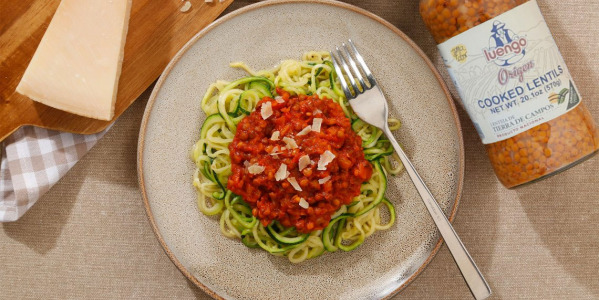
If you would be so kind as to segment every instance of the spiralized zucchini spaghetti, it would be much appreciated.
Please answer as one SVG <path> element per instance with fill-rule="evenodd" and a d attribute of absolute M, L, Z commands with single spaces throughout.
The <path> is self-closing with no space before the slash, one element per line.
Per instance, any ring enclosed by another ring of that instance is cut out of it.
<path fill-rule="evenodd" d="M 353 250 L 376 231 L 390 228 L 395 220 L 394 206 L 385 196 L 388 175 L 398 175 L 403 167 L 394 153 L 391 145 L 380 130 L 360 120 L 352 110 L 340 87 L 328 52 L 308 52 L 299 60 L 284 60 L 275 69 L 254 71 L 243 63 L 232 63 L 231 67 L 244 69 L 249 76 L 231 82 L 219 80 L 211 84 L 201 102 L 201 108 L 207 116 L 200 130 L 200 138 L 192 149 L 192 159 L 197 167 L 193 177 L 193 184 L 198 192 L 197 205 L 202 214 L 219 216 L 220 231 L 227 237 L 238 239 L 247 247 L 263 249 L 274 255 L 285 256 L 295 264 L 328 252 Z M 399 120 L 390 119 L 389 124 L 393 131 L 400 127 Z"/>

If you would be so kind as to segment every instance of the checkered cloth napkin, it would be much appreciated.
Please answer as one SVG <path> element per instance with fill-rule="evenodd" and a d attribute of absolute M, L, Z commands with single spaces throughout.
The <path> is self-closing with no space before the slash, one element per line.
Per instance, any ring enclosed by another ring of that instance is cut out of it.
<path fill-rule="evenodd" d="M 108 129 L 96 134 L 88 135 L 81 135 L 44 129 L 31 126 L 27 126 L 19 129 L 0 144 L 1 159 L 0 164 L 0 222 L 16 221 L 29 209 L 34 205 L 41 196 L 45 193 L 81 159 L 96 143 L 105 133 Z"/>

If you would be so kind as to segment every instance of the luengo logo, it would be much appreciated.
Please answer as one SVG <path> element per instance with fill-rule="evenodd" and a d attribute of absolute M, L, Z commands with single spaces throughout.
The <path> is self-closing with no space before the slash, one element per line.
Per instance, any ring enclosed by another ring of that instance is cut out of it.
<path fill-rule="evenodd" d="M 525 49 L 528 43 L 526 37 L 520 37 L 511 30 L 505 28 L 505 23 L 497 20 L 493 22 L 492 34 L 489 41 L 489 48 L 483 50 L 485 57 L 488 62 L 493 62 L 500 66 L 508 66 L 518 62 L 523 58 L 526 52 Z"/>

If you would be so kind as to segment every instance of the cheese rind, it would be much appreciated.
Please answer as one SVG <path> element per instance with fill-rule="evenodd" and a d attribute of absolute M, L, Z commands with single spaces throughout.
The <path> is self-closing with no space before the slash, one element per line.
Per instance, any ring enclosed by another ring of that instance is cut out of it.
<path fill-rule="evenodd" d="M 121 69 L 131 7 L 131 0 L 62 0 L 16 90 L 18 92 L 34 100 L 52 107 L 79 115 L 102 120 L 111 120 L 114 114 L 114 108 Z"/>

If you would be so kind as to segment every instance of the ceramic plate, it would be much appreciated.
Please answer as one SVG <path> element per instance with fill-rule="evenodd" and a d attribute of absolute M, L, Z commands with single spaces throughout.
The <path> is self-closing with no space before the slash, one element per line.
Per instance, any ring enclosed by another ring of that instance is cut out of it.
<path fill-rule="evenodd" d="M 244 76 L 244 72 L 228 67 L 231 61 L 244 61 L 255 70 L 270 68 L 285 59 L 300 59 L 303 52 L 311 50 L 328 50 L 351 38 L 365 58 L 390 102 L 390 114 L 401 120 L 404 126 L 395 134 L 451 221 L 455 215 L 463 181 L 464 165 L 463 142 L 456 110 L 446 87 L 430 62 L 409 38 L 392 25 L 367 11 L 337 2 L 307 1 L 272 1 L 251 5 L 223 17 L 202 31 L 183 47 L 166 69 L 156 85 L 147 106 L 141 128 L 138 153 L 139 180 L 148 215 L 157 237 L 169 257 L 187 278 L 214 298 L 241 299 L 372 299 L 385 298 L 400 291 L 426 267 L 441 245 L 440 236 L 406 173 L 390 178 L 387 196 L 396 206 L 397 221 L 391 229 L 375 233 L 354 251 L 329 253 L 297 265 L 258 249 L 249 249 L 239 241 L 224 237 L 220 232 L 217 218 L 203 216 L 196 207 L 196 192 L 192 184 L 192 175 L 195 167 L 189 157 L 190 149 L 199 137 L 199 129 L 205 117 L 199 104 L 209 84 L 218 79 L 233 80 Z"/>

